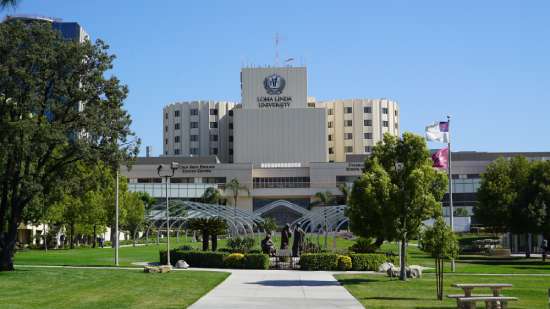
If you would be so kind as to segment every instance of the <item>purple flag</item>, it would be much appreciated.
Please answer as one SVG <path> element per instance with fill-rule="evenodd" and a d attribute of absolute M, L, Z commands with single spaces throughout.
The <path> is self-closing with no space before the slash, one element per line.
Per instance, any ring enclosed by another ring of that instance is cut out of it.
<path fill-rule="evenodd" d="M 434 168 L 439 168 L 446 169 L 448 166 L 448 148 L 443 148 L 441 149 L 440 149 L 432 155 L 433 165 Z"/>

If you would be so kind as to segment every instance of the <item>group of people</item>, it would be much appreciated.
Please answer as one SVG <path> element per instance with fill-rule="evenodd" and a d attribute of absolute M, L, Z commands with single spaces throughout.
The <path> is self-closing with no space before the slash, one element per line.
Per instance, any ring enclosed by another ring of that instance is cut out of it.
<path fill-rule="evenodd" d="M 292 247 L 292 256 L 299 257 L 304 247 L 305 237 L 305 232 L 300 226 L 296 226 L 292 231 L 290 224 L 287 223 L 283 229 L 281 233 L 281 241 L 280 250 L 289 250 L 290 237 L 294 236 Z M 262 240 L 261 245 L 263 253 L 268 254 L 271 256 L 275 256 L 277 252 L 273 241 L 271 233 L 267 233 L 265 238 Z"/>

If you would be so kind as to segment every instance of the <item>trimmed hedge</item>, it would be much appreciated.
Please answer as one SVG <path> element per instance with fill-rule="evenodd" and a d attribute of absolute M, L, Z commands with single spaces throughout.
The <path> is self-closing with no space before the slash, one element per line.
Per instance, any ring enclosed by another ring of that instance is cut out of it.
<path fill-rule="evenodd" d="M 338 259 L 339 255 L 332 253 L 305 253 L 300 256 L 300 269 L 305 270 L 338 270 Z"/>
<path fill-rule="evenodd" d="M 390 262 L 395 264 L 396 257 L 392 256 L 388 257 L 386 254 L 372 253 L 367 253 L 365 254 L 350 254 L 352 262 L 352 269 L 360 271 L 378 271 L 378 267 L 385 262 Z"/>
<path fill-rule="evenodd" d="M 244 268 L 245 260 L 245 255 L 241 253 L 233 253 L 224 258 L 224 266 L 228 268 Z"/>
<path fill-rule="evenodd" d="M 234 268 L 257 269 L 269 269 L 269 256 L 265 254 L 244 254 L 244 258 L 238 263 L 230 264 L 233 262 L 226 263 L 227 258 L 231 255 L 226 252 L 217 252 L 195 251 L 191 251 L 175 249 L 170 251 L 171 255 L 171 264 L 175 265 L 178 260 L 184 260 L 192 267 L 217 268 Z M 159 252 L 160 258 L 160 263 L 164 265 L 166 262 L 166 251 L 162 250 Z"/>

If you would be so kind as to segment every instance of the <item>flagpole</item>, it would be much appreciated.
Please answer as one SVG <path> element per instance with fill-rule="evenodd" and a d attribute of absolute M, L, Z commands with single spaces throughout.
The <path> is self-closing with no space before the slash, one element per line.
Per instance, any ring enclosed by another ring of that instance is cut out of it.
<path fill-rule="evenodd" d="M 451 231 L 454 232 L 454 211 L 453 202 L 452 181 L 452 171 L 451 164 L 452 166 L 451 157 L 451 144 L 450 127 L 451 129 L 450 122 L 450 118 L 451 118 L 448 114 L 447 118 L 448 128 L 448 175 L 449 193 L 450 219 L 450 223 Z M 454 272 L 456 267 L 454 258 L 452 258 L 451 261 L 451 271 Z"/>

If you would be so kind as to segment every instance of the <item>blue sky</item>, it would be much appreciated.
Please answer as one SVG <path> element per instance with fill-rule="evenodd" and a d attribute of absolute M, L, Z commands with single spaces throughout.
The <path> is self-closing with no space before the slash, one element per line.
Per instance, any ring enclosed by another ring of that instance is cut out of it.
<path fill-rule="evenodd" d="M 152 145 L 156 154 L 162 153 L 162 107 L 173 101 L 205 99 L 240 101 L 239 71 L 243 64 L 265 65 L 274 63 L 274 37 L 277 32 L 281 35 L 280 58 L 295 57 L 297 63 L 308 66 L 308 94 L 320 100 L 338 98 L 390 98 L 400 103 L 402 130 L 423 134 L 424 126 L 435 120 L 444 120 L 446 114 L 452 115 L 453 150 L 502 151 L 550 151 L 550 1 L 435 1 L 140 1 L 135 0 L 97 1 L 23 0 L 16 10 L 9 9 L 1 15 L 27 13 L 58 17 L 66 21 L 78 21 L 94 39 L 100 38 L 107 42 L 117 57 L 113 73 L 129 86 L 130 94 L 125 104 L 133 119 L 133 128 L 143 141 L 142 154 L 146 145 Z"/>

